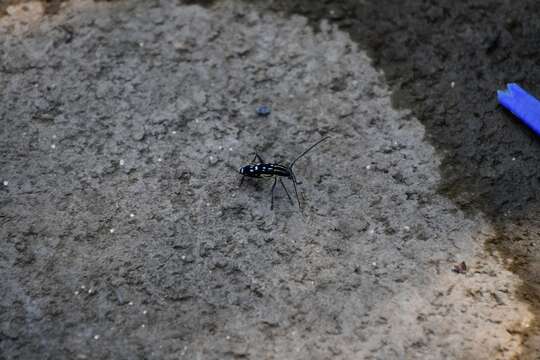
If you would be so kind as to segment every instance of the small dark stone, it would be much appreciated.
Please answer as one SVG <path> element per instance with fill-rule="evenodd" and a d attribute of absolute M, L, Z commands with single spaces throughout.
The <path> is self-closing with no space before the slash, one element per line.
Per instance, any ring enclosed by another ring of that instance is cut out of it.
<path fill-rule="evenodd" d="M 270 107 L 269 107 L 265 105 L 261 105 L 263 106 L 259 106 L 256 110 L 257 115 L 262 116 L 266 116 L 270 115 L 271 111 Z"/>

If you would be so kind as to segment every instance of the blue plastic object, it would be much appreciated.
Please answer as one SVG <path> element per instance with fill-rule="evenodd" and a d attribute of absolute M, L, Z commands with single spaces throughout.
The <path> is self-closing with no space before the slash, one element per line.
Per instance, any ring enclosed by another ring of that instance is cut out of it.
<path fill-rule="evenodd" d="M 264 106 L 259 106 L 256 110 L 257 114 L 260 116 L 266 116 L 270 115 L 271 111 L 271 110 L 268 106 L 262 105 Z"/>
<path fill-rule="evenodd" d="M 497 92 L 498 100 L 501 105 L 502 105 L 519 118 L 537 134 L 540 136 L 540 101 L 526 91 L 518 85 L 514 83 L 507 84 L 507 90 Z"/>

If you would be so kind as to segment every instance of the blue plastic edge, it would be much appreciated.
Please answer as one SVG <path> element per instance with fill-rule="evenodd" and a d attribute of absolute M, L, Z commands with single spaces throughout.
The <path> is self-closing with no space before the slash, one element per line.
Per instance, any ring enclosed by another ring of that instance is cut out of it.
<path fill-rule="evenodd" d="M 536 134 L 540 136 L 540 101 L 526 91 L 518 85 L 514 83 L 507 84 L 507 90 L 497 91 L 497 95 L 499 103 L 506 108 L 516 116 L 524 123 L 533 130 Z"/>

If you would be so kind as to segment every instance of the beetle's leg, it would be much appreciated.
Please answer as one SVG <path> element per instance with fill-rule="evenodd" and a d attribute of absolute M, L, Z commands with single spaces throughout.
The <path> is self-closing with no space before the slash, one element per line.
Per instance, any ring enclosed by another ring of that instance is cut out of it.
<path fill-rule="evenodd" d="M 297 183 L 296 179 L 294 175 L 295 174 L 291 172 L 291 176 L 292 175 L 290 179 L 292 180 L 295 193 L 298 203 L 300 210 L 302 210 L 301 207 L 299 198 L 296 185 Z"/>
<path fill-rule="evenodd" d="M 279 180 L 279 181 L 282 186 L 284 189 L 288 197 L 290 202 L 291 202 L 292 205 L 293 203 L 292 199 L 284 183 L 280 177 Z"/>
<path fill-rule="evenodd" d="M 274 183 L 271 190 L 271 210 L 273 210 L 274 202 L 274 192 L 277 182 L 277 175 L 274 179 Z"/>
<path fill-rule="evenodd" d="M 265 163 L 261 156 L 257 153 L 255 151 L 255 156 L 252 162 L 253 162 L 257 159 L 258 159 L 260 163 Z"/>

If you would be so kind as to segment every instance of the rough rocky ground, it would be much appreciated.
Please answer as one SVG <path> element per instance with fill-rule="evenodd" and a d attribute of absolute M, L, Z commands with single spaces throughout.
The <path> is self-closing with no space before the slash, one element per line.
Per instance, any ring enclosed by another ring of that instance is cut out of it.
<path fill-rule="evenodd" d="M 100 3 L 80 1 L 68 3 L 54 15 L 45 15 L 42 2 L 11 8 L 0 21 L 1 161 L 1 274 L 0 349 L 4 358 L 201 358 L 287 358 L 310 359 L 340 358 L 509 359 L 522 353 L 523 336 L 533 317 L 515 293 L 521 281 L 484 249 L 484 242 L 497 236 L 499 228 L 477 211 L 467 213 L 438 192 L 443 178 L 439 172 L 442 158 L 426 140 L 423 126 L 409 110 L 394 111 L 385 79 L 349 35 L 323 21 L 316 33 L 305 18 L 270 12 L 264 7 L 237 2 L 220 2 L 207 9 L 171 1 Z M 271 182 L 249 180 L 239 189 L 237 169 L 250 160 L 254 148 L 270 160 L 286 161 L 326 134 L 333 138 L 298 163 L 304 215 L 279 190 L 274 211 L 269 211 Z M 274 112 L 267 118 L 255 117 L 254 110 L 259 104 L 270 104 Z M 469 264 L 467 274 L 455 274 L 449 270 L 461 260 Z"/>

